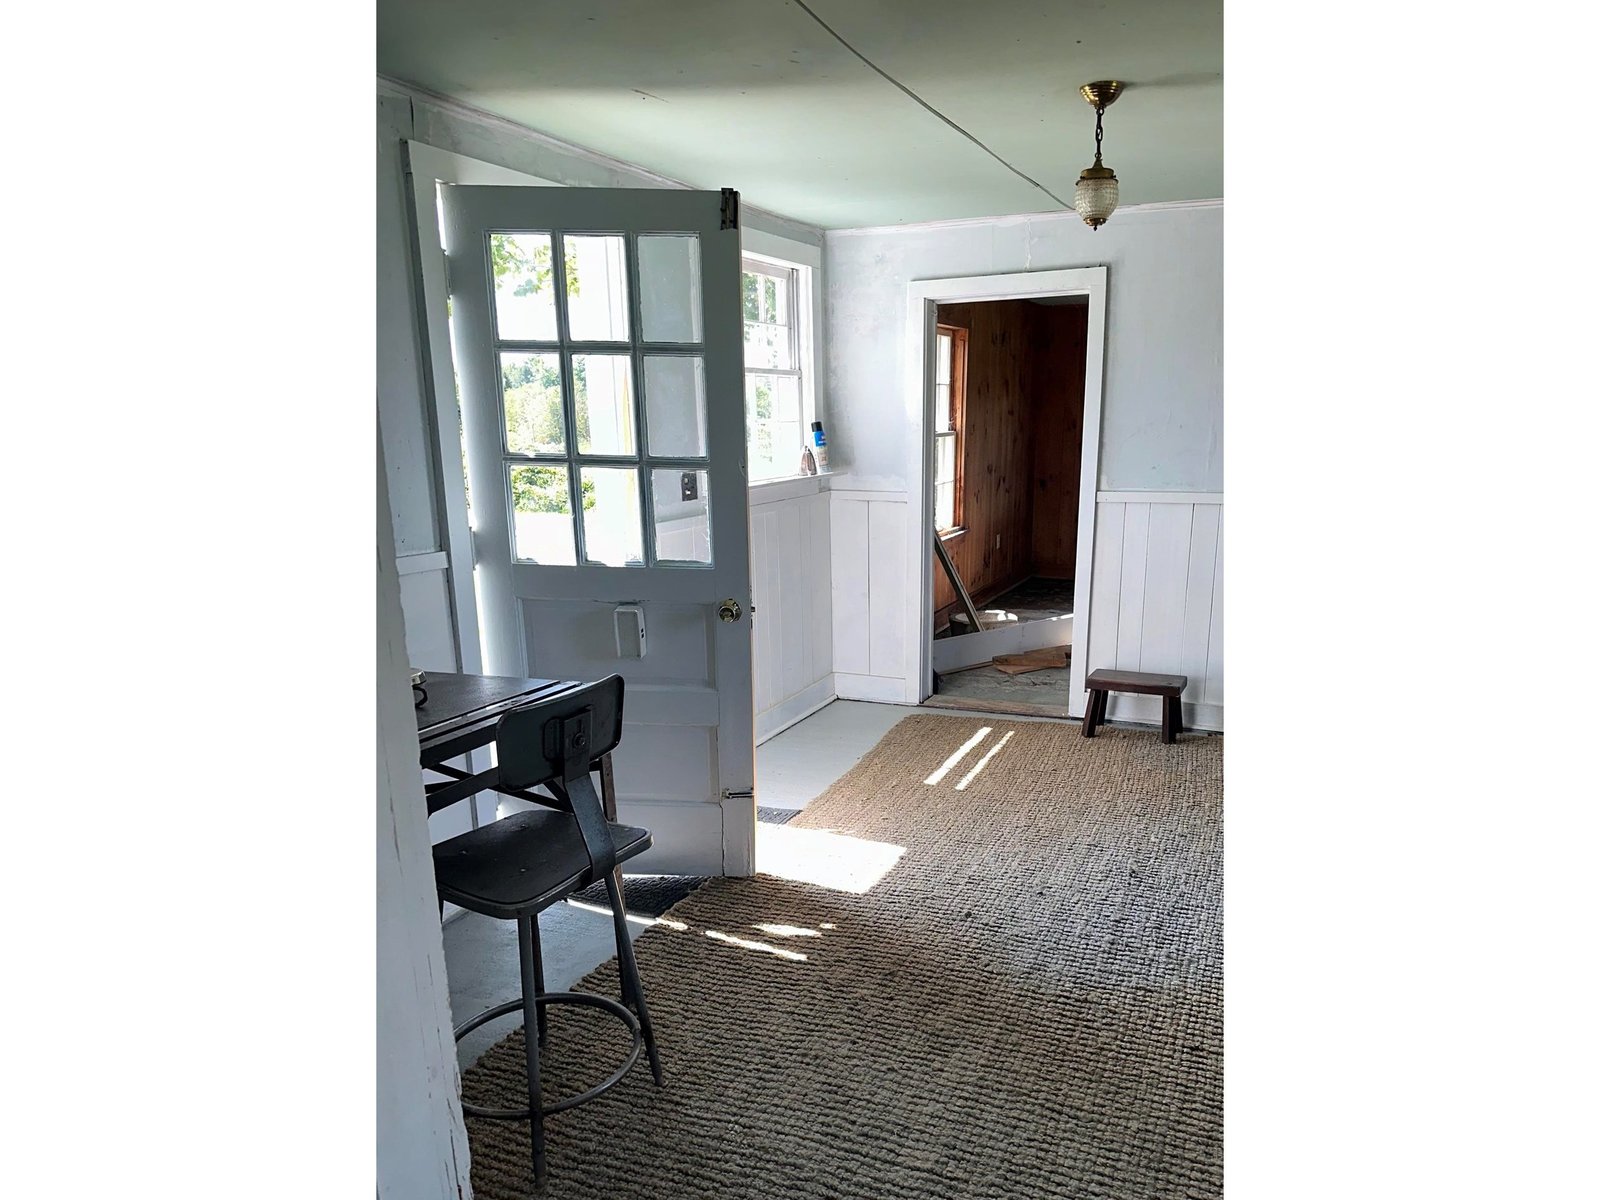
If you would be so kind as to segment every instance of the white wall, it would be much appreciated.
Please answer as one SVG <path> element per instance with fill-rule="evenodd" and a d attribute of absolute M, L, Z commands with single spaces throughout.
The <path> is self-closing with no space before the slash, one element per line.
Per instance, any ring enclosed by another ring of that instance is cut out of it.
<path fill-rule="evenodd" d="M 450 1018 L 444 957 L 409 681 L 390 511 L 380 446 L 377 485 L 376 872 L 377 894 L 376 967 L 377 1196 L 382 1200 L 432 1200 L 443 1195 L 470 1198 L 469 1151 L 459 1099 L 459 1075 Z"/>
<path fill-rule="evenodd" d="M 1222 491 L 1222 207 L 1206 206 L 1122 210 L 1096 233 L 1071 213 L 945 223 L 897 230 L 830 231 L 825 238 L 831 460 L 836 471 L 847 471 L 853 488 L 903 491 L 906 450 L 901 432 L 906 286 L 911 280 L 1102 265 L 1109 267 L 1100 488 L 1112 490 Z"/>
<path fill-rule="evenodd" d="M 1099 486 L 1105 492 L 1221 493 L 1222 489 L 1222 206 L 1216 203 L 1122 210 L 1096 233 L 1070 213 L 963 221 L 904 228 L 829 232 L 825 238 L 828 385 L 830 396 L 830 450 L 835 471 L 833 533 L 836 679 L 840 696 L 918 701 L 911 685 L 916 651 L 904 629 L 905 538 L 919 535 L 904 469 L 914 450 L 905 422 L 906 288 L 913 280 L 1104 265 L 1109 269 Z M 1092 579 L 1093 609 L 1073 638 L 1091 668 L 1115 665 L 1094 633 L 1094 619 L 1103 612 L 1117 613 L 1123 623 L 1156 619 L 1187 598 L 1187 576 L 1178 572 L 1176 559 L 1161 558 L 1140 578 L 1142 607 L 1121 609 L 1122 576 Z M 1181 671 L 1163 652 L 1170 642 L 1164 629 L 1151 629 L 1146 670 Z M 1206 694 L 1219 698 L 1208 718 L 1221 725 L 1220 636 L 1217 662 L 1207 664 Z M 1126 636 L 1142 647 L 1147 640 L 1129 624 Z M 861 614 L 859 625 L 844 626 L 846 612 Z"/>

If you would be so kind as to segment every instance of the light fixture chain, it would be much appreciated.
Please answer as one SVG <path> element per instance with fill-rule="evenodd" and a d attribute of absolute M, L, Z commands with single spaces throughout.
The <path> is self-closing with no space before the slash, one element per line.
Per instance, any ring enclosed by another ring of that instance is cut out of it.
<path fill-rule="evenodd" d="M 1101 146 L 1103 135 L 1102 121 L 1104 110 L 1103 106 L 1097 104 L 1096 109 L 1097 115 L 1095 133 L 1095 167 L 1101 166 Z"/>

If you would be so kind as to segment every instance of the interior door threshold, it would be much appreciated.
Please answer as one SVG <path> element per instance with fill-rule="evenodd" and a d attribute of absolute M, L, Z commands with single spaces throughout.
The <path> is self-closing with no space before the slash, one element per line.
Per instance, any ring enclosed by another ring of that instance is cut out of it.
<path fill-rule="evenodd" d="M 1071 721 L 1066 705 L 1048 705 L 996 700 L 982 700 L 951 695 L 933 694 L 924 700 L 921 706 L 988 714 L 1043 717 Z"/>

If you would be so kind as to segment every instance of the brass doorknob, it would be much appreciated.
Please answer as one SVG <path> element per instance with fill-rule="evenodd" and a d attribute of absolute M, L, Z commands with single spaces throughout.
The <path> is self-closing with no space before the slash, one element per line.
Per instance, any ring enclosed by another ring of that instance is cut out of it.
<path fill-rule="evenodd" d="M 735 599 L 729 598 L 721 602 L 718 609 L 718 615 L 723 622 L 731 623 L 737 621 L 743 613 L 740 605 Z"/>

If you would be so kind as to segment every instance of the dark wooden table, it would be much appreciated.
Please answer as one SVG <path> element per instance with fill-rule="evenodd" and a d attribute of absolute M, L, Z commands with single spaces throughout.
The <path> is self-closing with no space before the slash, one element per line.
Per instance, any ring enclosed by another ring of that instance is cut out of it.
<path fill-rule="evenodd" d="M 497 769 L 470 775 L 444 765 L 449 761 L 493 742 L 498 719 L 508 710 L 581 686 L 575 681 L 427 672 L 423 687 L 428 699 L 416 708 L 421 767 L 450 777 L 449 786 L 430 787 L 427 804 L 430 815 L 475 793 L 496 788 Z"/>

